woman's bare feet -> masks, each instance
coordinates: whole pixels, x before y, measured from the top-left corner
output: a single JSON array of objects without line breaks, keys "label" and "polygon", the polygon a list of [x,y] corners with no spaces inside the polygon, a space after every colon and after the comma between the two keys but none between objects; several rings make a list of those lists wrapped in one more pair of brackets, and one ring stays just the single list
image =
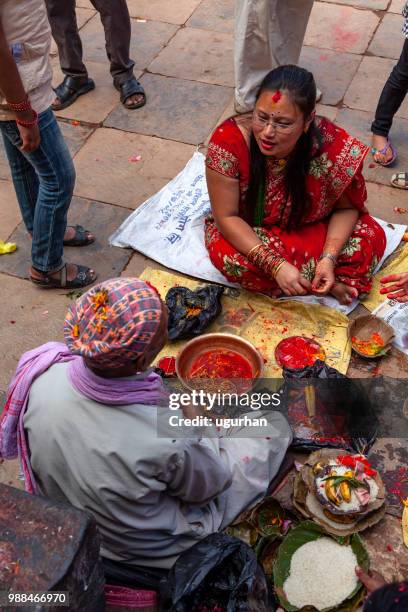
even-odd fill
[{"label": "woman's bare feet", "polygon": [[353,299],[358,297],[358,293],[357,289],[351,287],[340,282],[336,282],[332,288],[330,293],[343,305],[347,305],[352,303]]},{"label": "woman's bare feet", "polygon": [[372,147],[378,151],[373,155],[373,158],[376,163],[383,164],[390,162],[393,156],[393,152],[390,145],[384,154],[378,152],[385,148],[388,144],[388,140],[386,137],[374,134],[373,133],[372,140]]}]

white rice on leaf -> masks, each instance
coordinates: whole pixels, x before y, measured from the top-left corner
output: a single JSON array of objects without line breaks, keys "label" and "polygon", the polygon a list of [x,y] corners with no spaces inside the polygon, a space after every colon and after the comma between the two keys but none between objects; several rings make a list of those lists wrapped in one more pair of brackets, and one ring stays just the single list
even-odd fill
[{"label": "white rice on leaf", "polygon": [[289,603],[298,608],[306,606],[314,606],[318,611],[338,606],[352,595],[358,584],[358,580],[354,570],[358,564],[357,558],[350,546],[341,545],[330,537],[323,537],[316,540],[309,542],[298,548],[291,558],[290,572],[282,587]]}]

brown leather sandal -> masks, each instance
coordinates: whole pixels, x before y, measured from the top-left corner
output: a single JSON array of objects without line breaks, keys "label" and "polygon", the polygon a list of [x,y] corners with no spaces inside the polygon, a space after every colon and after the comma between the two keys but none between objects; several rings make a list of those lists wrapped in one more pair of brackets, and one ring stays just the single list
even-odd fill
[{"label": "brown leather sandal", "polygon": [[91,233],[82,226],[78,224],[74,226],[68,226],[74,228],[75,232],[74,236],[70,239],[63,241],[64,246],[68,246],[77,247],[86,246],[91,244],[95,241],[95,237],[90,237]]},{"label": "brown leather sandal", "polygon": [[43,288],[64,288],[71,289],[84,287],[93,283],[97,279],[97,274],[87,266],[77,265],[77,274],[73,280],[67,280],[67,265],[66,263],[60,271],[60,276],[58,278],[45,274],[40,278],[33,277],[30,273],[30,280],[35,284]]}]

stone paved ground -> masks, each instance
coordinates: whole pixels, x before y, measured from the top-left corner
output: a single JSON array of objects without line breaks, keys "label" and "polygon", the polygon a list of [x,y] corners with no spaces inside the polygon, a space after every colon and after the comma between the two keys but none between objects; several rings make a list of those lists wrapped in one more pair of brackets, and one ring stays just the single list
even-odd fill
[{"label": "stone paved ground", "polygon": [[[112,86],[105,54],[103,33],[99,18],[89,0],[78,0],[78,18],[89,72],[96,82],[96,90],[80,99],[71,107],[57,114],[74,158],[77,174],[75,194],[70,216],[71,221],[83,223],[97,235],[96,244],[81,250],[67,249],[67,259],[95,266],[101,279],[120,274],[136,275],[142,271],[149,261],[134,252],[108,247],[107,238],[126,216],[182,169],[198,144],[206,140],[219,119],[233,113],[233,0],[128,0],[132,21],[132,55],[136,63],[136,73],[147,90],[148,102],[144,109],[124,111]],[[319,111],[369,143],[369,129],[380,91],[403,45],[401,10],[404,0],[328,0],[315,1],[300,62],[313,71],[323,95]],[[25,235],[4,155],[0,151],[0,239],[16,239],[19,249],[14,255],[0,257],[2,367],[0,371],[0,401],[21,352],[48,340],[61,339],[63,317],[70,299],[64,291],[44,292],[31,285],[26,276],[29,260],[29,244]],[[366,165],[370,211],[392,222],[408,221],[408,214],[402,217],[392,211],[394,206],[407,206],[406,193],[389,187],[392,169],[370,168],[368,159]],[[398,170],[408,170],[408,99],[398,113],[391,136],[399,151]],[[407,376],[406,363],[399,356],[383,361],[383,371],[393,375]],[[15,464],[0,465],[0,481],[17,483]],[[396,558],[380,544],[381,564],[389,567],[389,575],[395,574]],[[389,516],[386,532],[392,541],[400,541],[397,519]],[[350,370],[351,375],[369,375],[372,366],[353,361]],[[54,52],[55,84],[62,78]],[[142,155],[140,163],[128,162],[132,155]],[[378,543],[384,537],[380,534],[373,540]]]}]

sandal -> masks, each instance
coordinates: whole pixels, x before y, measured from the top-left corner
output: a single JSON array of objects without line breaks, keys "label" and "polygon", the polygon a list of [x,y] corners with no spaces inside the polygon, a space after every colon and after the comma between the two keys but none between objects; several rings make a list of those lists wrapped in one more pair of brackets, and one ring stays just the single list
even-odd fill
[{"label": "sandal", "polygon": [[86,246],[93,243],[96,239],[94,237],[90,238],[90,232],[86,230],[80,225],[73,226],[68,226],[73,228],[75,231],[74,237],[68,240],[64,240],[63,243],[66,246],[70,246],[74,247],[79,246]]},{"label": "sandal", "polygon": [[[125,108],[130,109],[134,109],[142,107],[146,104],[146,95],[143,87],[137,79],[133,77],[120,85],[115,85],[116,89],[121,92],[120,100]],[[136,94],[140,94],[145,97],[139,102],[128,105],[126,102],[127,99]]]},{"label": "sandal", "polygon": [[30,280],[35,284],[43,288],[67,288],[72,289],[84,287],[94,282],[98,275],[88,267],[80,265],[77,265],[77,272],[76,277],[72,280],[67,280],[67,265],[66,263],[60,271],[60,277],[56,278],[45,274],[42,278],[33,277],[30,273]]},{"label": "sandal", "polygon": [[408,172],[398,172],[400,173],[393,174],[390,181],[392,186],[401,189],[408,189]]},{"label": "sandal", "polygon": [[391,150],[392,154],[392,158],[387,162],[383,162],[377,161],[375,158],[374,161],[375,163],[384,167],[386,167],[392,165],[395,161],[397,157],[397,152],[396,150],[391,143],[392,142],[387,141],[387,144],[383,147],[384,148],[379,150],[374,147],[371,148],[371,153],[374,159],[374,157],[374,155],[378,153],[382,155],[386,155],[387,151]]},{"label": "sandal", "polygon": [[61,84],[54,88],[54,92],[59,100],[59,104],[52,104],[52,109],[55,111],[62,110],[68,107],[76,101],[78,97],[96,88],[93,80],[88,78],[84,82],[82,77],[78,78],[70,76],[66,76]]}]

